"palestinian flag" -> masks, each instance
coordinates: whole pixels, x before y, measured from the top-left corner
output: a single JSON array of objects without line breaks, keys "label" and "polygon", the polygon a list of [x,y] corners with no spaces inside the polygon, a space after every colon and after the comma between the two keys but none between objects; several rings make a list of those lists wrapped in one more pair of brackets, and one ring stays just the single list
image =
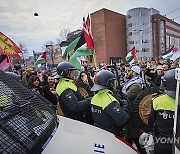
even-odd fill
[{"label": "palestinian flag", "polygon": [[173,55],[171,56],[170,60],[175,61],[180,58],[180,48],[178,47],[174,47],[172,51],[173,51]]},{"label": "palestinian flag", "polygon": [[61,49],[63,53],[62,56],[63,54],[62,59],[66,60],[67,57],[69,52],[74,51],[75,51],[80,47],[85,44],[85,40],[83,34],[82,36],[82,32],[81,31],[81,35],[78,37],[66,47],[61,47]]},{"label": "palestinian flag", "polygon": [[91,33],[90,21],[89,14],[87,18],[85,22],[85,18],[83,18],[83,30],[82,30],[80,38],[75,48],[74,49],[75,52],[74,53],[70,58],[69,62],[73,65],[75,66],[75,68],[80,70],[81,69],[81,65],[80,61],[79,63],[80,59],[84,59],[84,55],[85,56],[93,55],[94,53],[94,44]]},{"label": "palestinian flag", "polygon": [[[76,50],[79,50],[77,49],[85,45],[87,46],[85,47],[89,50],[95,49],[94,48],[94,44],[91,33],[91,27],[89,14],[87,18],[85,22],[85,18],[83,18],[83,30],[81,32],[80,36],[77,38],[71,43],[66,47],[61,47],[61,49],[63,53],[62,59],[66,60],[67,57],[69,52],[73,51],[76,52]],[[84,56],[83,54],[82,56]]]},{"label": "palestinian flag", "polygon": [[85,46],[81,46],[83,47],[78,48],[75,52],[71,57],[69,61],[72,65],[74,65],[76,69],[80,70],[81,68],[81,64],[78,59],[79,58],[83,56],[93,55],[94,53],[94,51],[92,50],[87,49]]},{"label": "palestinian flag", "polygon": [[46,52],[45,52],[41,54],[36,61],[34,65],[36,68],[39,68],[41,65],[42,64],[46,63]]},{"label": "palestinian flag", "polygon": [[76,47],[74,48],[74,52],[79,48],[83,46],[86,42],[84,36],[84,31],[82,30],[81,32],[79,41],[77,43]]},{"label": "palestinian flag", "polygon": [[134,46],[129,52],[125,58],[125,59],[130,65],[133,64],[133,63],[138,61],[138,59],[136,53],[136,49]]},{"label": "palestinian flag", "polygon": [[174,46],[172,48],[161,54],[162,58],[166,60],[171,60],[169,59],[173,56]]},{"label": "palestinian flag", "polygon": [[82,36],[77,36],[76,34],[75,38],[70,38],[65,41],[64,40],[61,44],[62,55],[62,59],[66,60],[66,59],[68,55],[71,51],[74,51],[80,47],[78,43],[80,41],[81,37]]}]

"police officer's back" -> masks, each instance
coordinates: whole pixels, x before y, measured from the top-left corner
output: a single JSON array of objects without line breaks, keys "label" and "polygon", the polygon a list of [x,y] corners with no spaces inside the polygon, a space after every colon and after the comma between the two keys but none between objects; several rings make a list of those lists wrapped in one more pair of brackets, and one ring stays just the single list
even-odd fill
[{"label": "police officer's back", "polygon": [[164,139],[172,139],[173,137],[174,118],[175,104],[176,88],[175,69],[173,69],[168,71],[167,71],[164,76],[165,81],[166,83],[166,87],[165,94],[161,95],[153,100],[152,110],[151,111],[149,119],[149,126],[154,128],[155,137],[157,137],[156,141],[161,141],[161,138],[163,138],[163,140],[164,143],[160,143],[160,142],[155,144],[155,148],[154,152],[155,154],[159,153],[170,154],[172,153],[172,144],[170,143],[165,143],[164,141],[166,141]]},{"label": "police officer's back", "polygon": [[110,90],[114,85],[115,77],[113,73],[109,71],[105,70],[102,70],[95,76],[94,81],[95,83],[91,90],[97,92],[97,94],[92,98],[91,102],[92,106],[91,108],[93,117],[95,124],[95,125],[99,127],[115,134],[118,134],[124,125],[127,121],[129,117],[128,110],[128,102],[125,100],[121,100],[123,101],[119,102],[114,95],[114,93]]},{"label": "police officer's back", "polygon": [[90,100],[86,99],[83,98],[80,94],[77,89],[77,87],[73,82],[74,77],[76,77],[77,76],[75,67],[71,64],[68,62],[62,62],[58,65],[57,70],[57,74],[61,76],[61,77],[58,84],[56,88],[56,91],[58,95],[58,99],[62,110],[64,114],[64,116],[69,118],[81,121],[84,121],[85,110],[89,107],[90,107]]}]

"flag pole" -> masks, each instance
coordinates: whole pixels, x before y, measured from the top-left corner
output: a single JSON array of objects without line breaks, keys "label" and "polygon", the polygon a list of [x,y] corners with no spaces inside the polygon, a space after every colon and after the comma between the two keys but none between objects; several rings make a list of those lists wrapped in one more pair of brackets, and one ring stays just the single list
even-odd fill
[{"label": "flag pole", "polygon": [[[88,28],[90,28],[88,30],[90,35],[91,35],[93,41],[93,38],[91,28],[91,17],[88,13],[88,17],[90,21],[89,25],[90,24]],[[94,47],[94,52],[93,57],[95,68],[97,68],[96,54],[96,51]]]},{"label": "flag pole", "polygon": [[97,64],[96,57],[96,52],[94,48],[93,60],[94,60],[95,67],[97,68]]}]

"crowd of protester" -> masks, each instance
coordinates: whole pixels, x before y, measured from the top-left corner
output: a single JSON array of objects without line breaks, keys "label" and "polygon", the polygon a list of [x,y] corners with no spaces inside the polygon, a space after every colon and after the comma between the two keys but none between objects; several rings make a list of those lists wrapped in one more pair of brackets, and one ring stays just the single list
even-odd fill
[{"label": "crowd of protester", "polygon": [[[169,62],[166,60],[155,61],[153,58],[152,60],[144,62],[140,62],[132,65],[136,65],[140,67],[141,68],[141,72],[140,74],[145,86],[149,86],[152,83],[159,88],[161,85],[161,81],[165,72],[170,69],[173,69],[179,66],[177,62]],[[53,70],[46,71],[46,69],[40,71],[32,67],[33,68],[28,68],[20,70],[18,70],[14,69],[13,72],[19,75],[21,79],[23,84],[32,88],[34,88],[33,87],[35,83],[32,83],[32,77],[30,82],[29,80],[32,75],[36,76],[40,79],[39,82],[39,86],[41,87],[48,85],[48,77],[52,77],[53,78],[53,82],[58,82],[58,81],[55,75],[56,75],[56,68],[51,69]],[[91,88],[93,85],[93,77],[101,70],[109,70],[113,72],[114,74],[116,73],[114,67],[110,66],[114,64],[106,64],[102,61],[97,67],[93,67],[90,65],[86,65],[88,64],[83,65],[78,76],[77,81],[83,81],[90,85]],[[130,67],[130,64],[129,64],[122,63],[117,65],[117,71],[120,81],[123,83],[127,82],[128,79],[125,76]]]},{"label": "crowd of protester", "polygon": [[[30,68],[22,69],[14,69],[13,72],[19,75],[21,79],[23,84],[26,86],[42,95],[55,105],[57,105],[56,91],[55,91],[57,83],[58,83],[59,77],[56,72],[56,67],[51,70],[47,71],[46,69],[42,70],[37,70],[34,68],[28,67]],[[134,65],[139,66],[141,69],[140,75],[142,79],[145,88],[153,85],[157,87],[158,89],[163,90],[163,77],[166,71],[178,67],[178,63],[176,62],[169,62],[166,60],[161,60],[157,61],[153,59],[152,60],[144,62],[140,62],[135,64],[131,64]],[[102,62],[96,67],[92,67],[91,65],[87,65],[87,63],[85,63],[82,67],[78,76],[76,82],[83,82],[91,87],[93,86],[93,77],[101,70],[109,70],[115,74],[116,74],[115,69],[115,68],[111,66],[114,64],[106,64]],[[120,82],[122,87],[128,80],[127,76],[126,75],[131,67],[130,64],[121,63],[116,65],[117,69],[118,78]]]},{"label": "crowd of protester", "polygon": [[[145,62],[140,62],[132,65],[123,63],[117,64],[115,69],[114,64],[106,64],[103,62],[100,63],[98,67],[93,67],[89,65],[85,64],[82,67],[75,82],[82,82],[93,88],[94,83],[93,79],[96,74],[101,70],[108,70],[117,76],[118,75],[119,82],[121,86],[121,90],[123,91],[123,87],[125,87],[132,77],[136,77],[141,79],[142,87],[136,87],[136,93],[131,93],[127,94],[132,105],[133,101],[137,96],[139,92],[148,87],[153,86],[157,88],[160,92],[164,93],[164,75],[168,70],[173,69],[178,67],[178,62],[170,62],[165,60],[161,60],[157,61],[153,59]],[[57,114],[64,115],[60,108],[58,101],[58,97],[56,91],[56,87],[59,81],[60,77],[57,73],[55,68],[47,71],[46,69],[40,71],[33,68],[27,68],[21,70],[14,69],[13,72],[19,75],[21,79],[22,84],[30,88],[34,92],[39,94],[43,96],[48,100],[54,105],[57,106]],[[138,142],[138,139],[142,132],[135,123],[131,119],[127,124],[127,129],[129,133],[126,137],[127,141],[131,143],[134,142],[139,151],[142,151],[141,153],[144,153],[140,146]],[[129,73],[133,66],[135,66],[135,74],[131,74]],[[138,71],[136,70],[136,66],[141,69]]]}]

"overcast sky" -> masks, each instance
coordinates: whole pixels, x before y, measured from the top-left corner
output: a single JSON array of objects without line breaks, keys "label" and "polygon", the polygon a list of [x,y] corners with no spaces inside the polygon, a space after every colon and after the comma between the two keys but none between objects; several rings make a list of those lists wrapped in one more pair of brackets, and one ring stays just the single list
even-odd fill
[{"label": "overcast sky", "polygon": [[[46,42],[51,41],[56,41],[60,33],[64,28],[68,28],[72,31],[82,27],[82,17],[86,17],[88,13],[92,13],[100,9],[105,8],[124,14],[131,8],[140,7],[154,8],[158,10],[163,15],[179,8],[178,10],[166,16],[172,19],[180,15],[180,0],[0,0],[0,31],[2,32],[15,42],[18,46],[20,42],[23,42],[28,50],[29,55],[32,55],[32,51],[42,52],[43,51],[42,47]],[[34,12],[36,12],[40,15],[37,17],[33,16]],[[180,18],[178,18],[174,21],[180,23]]]}]

